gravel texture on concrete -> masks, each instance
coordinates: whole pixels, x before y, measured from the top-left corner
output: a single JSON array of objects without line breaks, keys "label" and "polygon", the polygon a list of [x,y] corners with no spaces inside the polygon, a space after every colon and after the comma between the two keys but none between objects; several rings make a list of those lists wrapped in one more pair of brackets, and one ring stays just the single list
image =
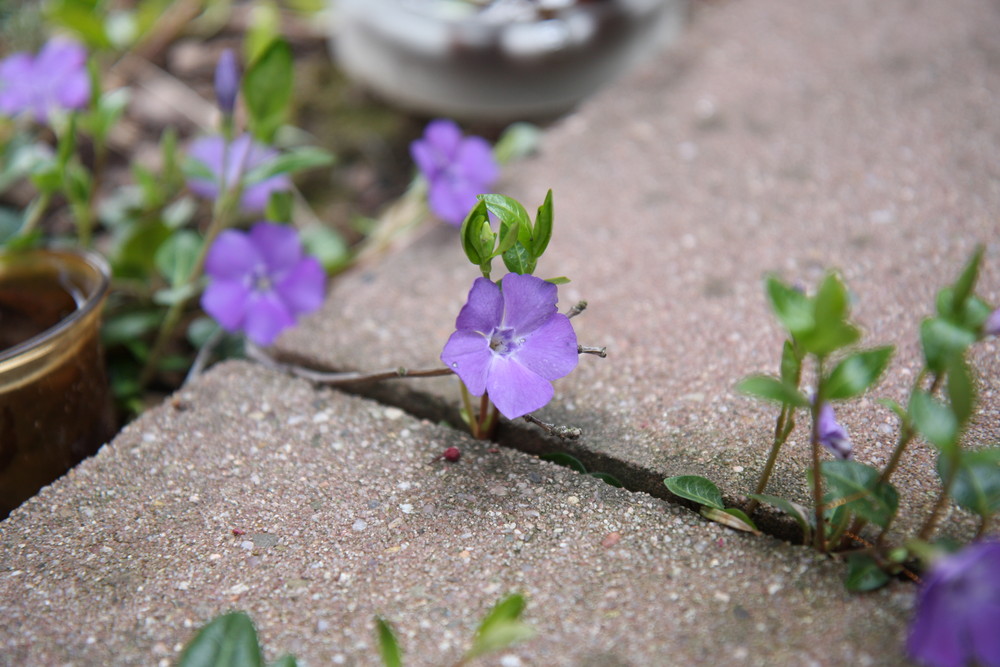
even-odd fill
[{"label": "gravel texture on concrete", "polygon": [[[900,665],[904,626],[913,598],[914,586],[900,582],[869,596],[848,595],[838,580],[843,566],[778,540],[732,532],[668,502],[622,490],[510,449],[499,449],[377,403],[327,390],[242,362],[220,365],[124,430],[116,440],[0,522],[0,663],[12,665],[169,665],[200,625],[227,609],[250,613],[270,661],[289,651],[307,665],[378,665],[372,618],[379,613],[391,620],[406,651],[406,665],[448,665],[459,659],[483,613],[506,592],[522,591],[529,599],[525,619],[539,631],[536,638],[475,665],[566,665],[789,664]],[[453,465],[437,458],[448,445],[461,448],[463,458]]]},{"label": "gravel texture on concrete", "polygon": [[[987,246],[979,293],[991,303],[1000,303],[1000,114],[1000,13],[990,0],[852,0],[836,3],[747,0],[700,4],[688,32],[676,47],[620,82],[547,131],[537,156],[509,168],[500,189],[534,209],[552,187],[555,201],[555,236],[537,274],[572,278],[561,290],[562,308],[587,298],[589,311],[574,321],[582,344],[608,346],[609,359],[583,358],[574,374],[556,383],[556,399],[538,415],[545,420],[584,427],[584,437],[568,449],[593,467],[616,473],[632,488],[662,494],[663,476],[700,473],[718,482],[733,502],[752,490],[769,446],[777,410],[738,395],[733,385],[746,374],[777,371],[783,337],[766,304],[762,279],[769,271],[807,287],[815,287],[827,269],[839,270],[852,291],[854,316],[866,332],[864,344],[895,344],[898,350],[884,381],[868,397],[839,409],[855,445],[857,461],[884,464],[899,432],[895,417],[875,400],[882,397],[904,401],[920,367],[918,322],[932,313],[935,291],[955,278],[978,242]],[[436,223],[411,245],[338,281],[323,310],[278,341],[283,357],[335,369],[433,366],[478,271],[466,261],[453,229]],[[974,349],[983,404],[967,439],[970,447],[995,443],[1000,439],[1000,345],[992,339]],[[913,529],[936,494],[935,451],[918,442],[895,478],[904,508],[900,529]],[[801,423],[784,453],[768,492],[805,502],[808,433]],[[384,399],[424,405],[429,394],[456,404],[456,382],[410,383]],[[533,427],[517,423],[501,435],[504,442],[533,452],[541,448]],[[972,518],[956,509],[944,519],[944,531],[968,536]]]}]

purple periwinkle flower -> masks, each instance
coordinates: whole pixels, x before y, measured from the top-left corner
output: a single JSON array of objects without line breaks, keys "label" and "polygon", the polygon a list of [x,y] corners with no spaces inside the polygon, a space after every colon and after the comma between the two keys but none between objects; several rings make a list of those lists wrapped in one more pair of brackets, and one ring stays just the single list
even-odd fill
[{"label": "purple periwinkle flower", "polygon": [[457,373],[472,395],[479,396],[486,392],[501,414],[512,420],[545,406],[554,394],[551,382],[569,374],[578,364],[577,339],[570,320],[557,311],[557,286],[534,276],[509,273],[502,280],[502,289],[486,278],[477,278],[456,321],[456,329],[444,347],[440,359]]},{"label": "purple periwinkle flower", "polygon": [[918,596],[916,614],[909,631],[907,650],[910,656],[919,663],[933,667],[962,667],[976,665],[983,667],[1000,667],[1000,541],[985,541],[970,544],[957,553],[945,557],[935,563],[926,577]]},{"label": "purple periwinkle flower", "polygon": [[299,315],[315,311],[324,299],[325,274],[319,262],[314,257],[304,256],[298,233],[291,227],[262,222],[257,224],[247,233],[235,230],[226,230],[219,234],[209,251],[206,261],[206,273],[211,281],[201,297],[202,308],[228,332],[244,331],[247,337],[257,345],[269,346],[282,330],[293,325]]},{"label": "purple periwinkle flower", "polygon": [[412,142],[410,146],[411,155],[429,184],[428,204],[432,212],[443,220],[455,226],[460,226],[468,213],[477,202],[476,196],[490,191],[499,174],[499,169],[494,159],[489,143],[483,138],[476,136],[463,137],[461,130],[452,120],[438,119],[428,124],[422,138]]},{"label": "purple periwinkle flower", "polygon": [[90,100],[90,81],[86,66],[87,53],[79,43],[63,38],[53,38],[46,43],[36,55],[25,52],[16,52],[0,61],[0,114],[12,116],[30,112],[38,123],[48,123],[52,111],[84,109]]},{"label": "purple periwinkle flower", "polygon": [[[188,187],[198,195],[211,199],[219,198],[220,190],[227,190],[244,179],[249,172],[280,155],[277,151],[255,141],[247,134],[242,134],[228,143],[222,135],[210,135],[197,138],[190,145],[188,155],[202,164],[212,173],[212,179],[192,177],[188,180]],[[287,174],[279,174],[255,183],[244,184],[240,201],[241,208],[249,213],[263,211],[272,193],[291,189],[291,181]]]},{"label": "purple periwinkle flower", "polygon": [[225,49],[221,54],[216,67],[214,78],[214,88],[218,105],[224,115],[231,116],[233,113],[240,84],[241,73],[233,49]]},{"label": "purple periwinkle flower", "polygon": [[851,458],[852,446],[846,429],[836,421],[835,415],[832,406],[828,403],[823,403],[819,410],[818,421],[818,432],[819,442],[838,458],[845,460]]},{"label": "purple periwinkle flower", "polygon": [[988,336],[1000,336],[1000,307],[999,309],[994,310],[987,319],[983,326],[983,335]]}]

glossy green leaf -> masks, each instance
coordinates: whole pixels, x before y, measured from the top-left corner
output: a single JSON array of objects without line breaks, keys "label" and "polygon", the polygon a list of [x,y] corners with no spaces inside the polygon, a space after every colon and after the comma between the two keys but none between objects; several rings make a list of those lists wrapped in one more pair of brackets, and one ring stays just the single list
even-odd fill
[{"label": "glossy green leaf", "polygon": [[703,505],[699,509],[699,513],[707,519],[733,529],[745,532],[749,532],[760,535],[760,531],[756,528],[746,515],[739,510],[734,508],[724,510]]},{"label": "glossy green leaf", "polygon": [[878,564],[870,555],[862,553],[853,553],[847,557],[848,569],[845,584],[846,589],[853,592],[864,592],[878,589],[890,581],[890,576],[880,568]]},{"label": "glossy green leaf", "polygon": [[291,174],[310,169],[329,166],[334,163],[334,156],[330,152],[316,147],[302,146],[284,152],[247,172],[244,177],[244,186],[251,186],[278,175],[285,174]]},{"label": "glossy green leaf", "polygon": [[976,341],[977,334],[955,323],[940,317],[924,319],[920,327],[920,339],[927,367],[936,372],[943,372],[952,356],[963,354],[967,347]]},{"label": "glossy green leaf", "polygon": [[[988,517],[1000,511],[1000,447],[992,447],[984,449],[969,451],[961,451],[959,455],[959,466],[951,490],[951,497],[960,506],[982,517]],[[946,479],[951,469],[951,457],[945,453],[941,453],[938,458],[938,471],[941,478]]]},{"label": "glossy green leaf", "polygon": [[957,318],[961,316],[966,301],[973,293],[985,247],[980,244],[976,248],[963,270],[961,274],[952,287],[949,314]]},{"label": "glossy green leaf", "polygon": [[887,366],[894,350],[893,346],[884,346],[853,353],[839,362],[826,381],[824,395],[829,400],[840,400],[852,398],[861,395],[877,381]]},{"label": "glossy green leaf", "polygon": [[911,419],[918,432],[929,442],[942,449],[947,449],[956,445],[958,434],[958,423],[952,410],[938,400],[922,390],[916,390],[911,395],[908,407],[908,412]]},{"label": "glossy green leaf", "polygon": [[774,276],[769,276],[766,281],[766,289],[774,312],[780,322],[793,336],[797,337],[801,334],[812,330],[815,324],[813,308],[813,304],[805,294],[787,285]]},{"label": "glossy green leaf", "polygon": [[265,207],[265,217],[268,221],[286,224],[291,223],[292,219],[295,199],[291,191],[284,190],[272,191]]},{"label": "glossy green leaf", "polygon": [[806,396],[795,386],[768,375],[752,375],[741,380],[737,385],[737,390],[745,394],[766,400],[780,403],[796,407],[807,407],[809,402]]},{"label": "glossy green leaf", "polygon": [[202,628],[185,648],[180,658],[179,667],[256,667],[264,664],[255,628],[249,616],[242,612],[231,612],[216,618]]},{"label": "glossy green leaf", "polygon": [[757,534],[761,534],[761,531],[757,527],[754,521],[744,512],[741,509],[732,507],[722,510],[727,514],[734,517],[744,524],[750,530],[747,532],[753,532]]},{"label": "glossy green leaf", "polygon": [[530,220],[527,212],[523,205],[513,198],[498,194],[482,194],[477,197],[486,204],[489,211],[498,217],[502,226],[513,225],[520,229],[524,228],[530,230]]},{"label": "glossy green leaf", "polygon": [[574,470],[582,474],[586,474],[587,470],[583,463],[573,456],[569,454],[561,452],[552,452],[554,453],[543,454],[539,458]]},{"label": "glossy green leaf", "polygon": [[471,659],[488,653],[506,648],[535,635],[535,630],[519,619],[526,605],[524,598],[519,594],[511,594],[497,603],[487,614],[477,630],[473,641],[473,645],[466,655],[466,659]]},{"label": "glossy green leaf", "polygon": [[504,253],[502,257],[504,264],[509,271],[520,274],[530,274],[534,271],[537,262],[536,259],[527,248],[518,241],[515,245]]},{"label": "glossy green leaf", "polygon": [[667,477],[664,483],[670,492],[678,496],[697,503],[720,510],[724,509],[721,493],[714,483],[703,477],[691,475]]},{"label": "glossy green leaf", "polygon": [[814,515],[801,505],[780,497],[766,494],[749,494],[749,497],[763,503],[771,505],[791,516],[797,523],[803,534],[803,544],[809,544],[812,540],[812,525],[814,522]]},{"label": "glossy green leaf", "polygon": [[380,654],[383,664],[387,667],[402,667],[402,653],[394,633],[390,624],[381,617],[376,617],[376,625]]},{"label": "glossy green leaf", "polygon": [[282,39],[275,39],[263,51],[247,70],[242,83],[242,90],[249,116],[250,129],[254,137],[263,143],[270,144],[276,131],[284,121],[291,98],[293,86],[293,57],[289,45]]},{"label": "glossy green leaf", "polygon": [[553,226],[554,217],[552,195],[552,190],[549,189],[542,205],[538,208],[534,226],[532,229],[532,240],[531,251],[536,259],[541,257],[546,249],[551,239]]},{"label": "glossy green leaf", "polygon": [[894,517],[898,507],[898,494],[893,486],[887,483],[879,483],[880,472],[873,467],[851,460],[822,461],[821,468],[827,492],[824,501],[829,507],[841,503],[844,509],[884,528]]},{"label": "glossy green leaf", "polygon": [[463,222],[460,231],[463,249],[471,263],[479,267],[492,255],[492,245],[487,253],[482,253],[481,233],[484,222],[489,225],[486,203],[481,200],[470,211]]}]

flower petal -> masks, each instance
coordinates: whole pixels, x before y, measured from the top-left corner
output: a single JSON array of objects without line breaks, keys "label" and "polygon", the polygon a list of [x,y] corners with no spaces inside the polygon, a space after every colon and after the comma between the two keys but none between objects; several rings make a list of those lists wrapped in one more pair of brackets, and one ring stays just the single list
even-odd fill
[{"label": "flower petal", "polygon": [[247,305],[250,298],[250,288],[241,280],[219,280],[211,283],[204,291],[201,298],[201,306],[208,314],[216,320],[223,329],[230,332],[240,331],[243,325]]},{"label": "flower petal", "polygon": [[493,362],[494,356],[489,347],[489,341],[483,334],[470,331],[460,330],[452,334],[444,347],[440,359],[458,375],[472,395],[481,396],[486,390],[488,373]]},{"label": "flower petal", "polygon": [[487,378],[486,386],[490,399],[501,413],[509,419],[515,419],[545,406],[551,399],[554,393],[551,383],[523,366],[513,357],[505,357],[494,356]]},{"label": "flower petal", "polygon": [[326,279],[326,274],[318,260],[312,257],[307,257],[302,260],[274,287],[279,296],[295,315],[313,312],[321,306],[324,298]]},{"label": "flower petal", "polygon": [[556,285],[529,274],[522,275],[514,273],[509,273],[502,278],[502,288],[505,307],[503,325],[514,329],[518,336],[525,336],[545,323],[551,315],[557,311],[556,305],[558,298]]},{"label": "flower petal", "polygon": [[254,225],[249,232],[249,238],[266,264],[269,273],[282,272],[293,269],[302,257],[302,247],[297,230],[290,226],[262,222]]},{"label": "flower petal", "polygon": [[524,341],[513,355],[520,363],[543,378],[550,381],[564,377],[577,367],[579,360],[577,337],[570,321],[565,315],[556,312],[542,326],[524,337]]},{"label": "flower petal", "polygon": [[463,188],[445,174],[430,183],[428,193],[428,205],[431,211],[442,220],[454,226],[460,226],[469,212],[477,203],[476,195],[481,193],[476,189]]},{"label": "flower petal", "polygon": [[268,346],[272,344],[280,332],[294,324],[295,320],[291,312],[274,292],[258,292],[251,295],[247,307],[244,329],[247,336],[252,342],[262,346]]},{"label": "flower petal", "polygon": [[503,317],[503,299],[499,287],[487,278],[481,277],[475,280],[468,296],[467,302],[458,315],[456,322],[456,329],[467,331],[476,331],[488,336],[500,324]]},{"label": "flower petal", "polygon": [[187,183],[192,192],[206,198],[213,199],[219,196],[222,173],[223,156],[225,151],[225,143],[223,137],[216,135],[198,137],[190,144],[187,152],[189,157],[202,163],[215,177],[210,180],[195,178],[190,178]]},{"label": "flower petal", "polygon": [[455,122],[449,119],[438,119],[429,123],[425,128],[424,137],[430,146],[451,162],[457,154],[462,138],[462,131]]},{"label": "flower petal", "polygon": [[464,179],[475,183],[485,189],[492,185],[499,175],[499,168],[494,158],[491,146],[484,138],[476,136],[469,136],[462,141],[455,160]]},{"label": "flower petal", "polygon": [[1000,666],[1000,622],[1000,600],[996,599],[979,605],[975,613],[970,615],[969,621],[970,625],[971,642],[970,653],[976,664],[986,667],[996,667]]},{"label": "flower petal", "polygon": [[213,243],[206,258],[205,271],[211,278],[219,280],[246,280],[257,266],[264,261],[256,246],[245,233],[235,230],[226,230],[221,232]]}]

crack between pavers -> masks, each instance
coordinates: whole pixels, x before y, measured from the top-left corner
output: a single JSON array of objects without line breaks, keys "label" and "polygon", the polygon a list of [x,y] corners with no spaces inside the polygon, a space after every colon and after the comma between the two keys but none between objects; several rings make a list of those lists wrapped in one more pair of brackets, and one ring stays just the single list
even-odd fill
[{"label": "crack between pavers", "polygon": [[[618,479],[626,491],[637,493],[643,493],[698,512],[700,505],[671,494],[663,482],[664,477],[662,472],[588,449],[575,440],[567,440],[548,435],[525,422],[501,420],[491,441],[498,445],[536,456],[557,453],[568,454],[579,460],[589,471],[606,473]],[[433,394],[415,389],[404,377],[396,379],[371,382],[348,383],[326,388],[375,401],[388,407],[395,407],[416,418],[449,425],[459,424],[463,422],[458,404]],[[802,544],[803,535],[798,525],[788,516],[765,505],[759,507],[754,515],[755,524],[765,534],[795,544]],[[318,367],[314,359],[291,352],[273,352],[271,357],[277,362],[335,374],[345,370],[329,367]],[[750,499],[723,493],[724,506],[745,509]]]}]

